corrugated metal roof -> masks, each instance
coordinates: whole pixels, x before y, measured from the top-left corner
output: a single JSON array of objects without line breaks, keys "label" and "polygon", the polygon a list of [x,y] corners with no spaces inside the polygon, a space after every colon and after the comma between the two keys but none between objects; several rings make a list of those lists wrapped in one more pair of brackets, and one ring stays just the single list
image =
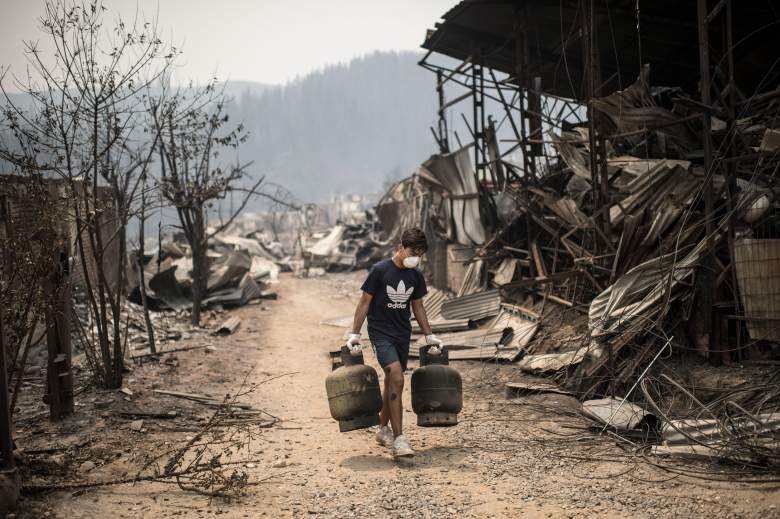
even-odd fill
[{"label": "corrugated metal roof", "polygon": [[[524,352],[523,348],[533,336],[538,327],[537,323],[529,321],[508,310],[502,310],[488,325],[478,329],[439,335],[444,345],[449,347],[449,360],[498,360],[515,361]],[[426,343],[423,337],[410,347],[410,357],[419,357],[419,348]]]},{"label": "corrugated metal roof", "polygon": [[496,326],[507,327],[512,329],[511,333],[504,342],[508,346],[520,349],[525,347],[534,336],[538,328],[538,323],[530,321],[517,314],[507,310],[503,309],[496,319]]},{"label": "corrugated metal roof", "polygon": [[441,311],[442,315],[447,319],[471,319],[476,320],[497,315],[499,311],[501,302],[498,290],[491,290],[483,292],[451,299],[446,301],[442,304]]},{"label": "corrugated metal roof", "polygon": [[[490,329],[481,328],[483,329],[477,329],[441,334],[437,336],[445,346],[470,347],[478,347],[487,344],[496,344],[500,341],[504,334],[503,329],[494,328]],[[425,338],[421,337],[414,346],[418,347],[425,344]]]},{"label": "corrugated metal roof", "polygon": [[[543,91],[569,98],[584,98],[588,63],[582,59],[584,40],[575,35],[581,20],[581,3],[550,0],[518,0],[514,1],[464,0],[448,10],[433,30],[428,31],[422,47],[462,61],[478,52],[483,65],[512,76],[516,74],[516,37],[519,23],[528,47],[527,75],[542,77]],[[644,2],[642,7],[641,54],[639,50],[636,12],[625,1],[608,0],[593,6],[599,27],[594,36],[598,42],[601,77],[606,79],[601,87],[606,93],[624,88],[629,77],[632,81],[643,64],[652,62],[654,85],[679,85],[689,92],[696,92],[699,76],[696,2],[671,2],[667,0]],[[754,43],[734,46],[735,75],[741,92],[753,92],[758,85],[768,91],[776,87],[776,81],[768,81],[765,76],[776,54],[770,51],[769,41],[776,28],[770,21],[777,20],[775,2],[741,2],[739,8],[733,10],[734,42],[747,38]],[[723,36],[722,29],[714,23],[711,36],[716,41]],[[602,26],[608,18],[610,27]],[[565,71],[561,67],[561,62],[566,63]],[[617,50],[615,42],[622,42]]]},{"label": "corrugated metal roof", "polygon": [[[473,321],[467,319],[449,320],[442,318],[438,318],[433,320],[429,320],[429,324],[433,333],[455,332],[468,330],[473,322]],[[417,322],[413,320],[412,323],[412,334],[421,334],[422,330]]]},{"label": "corrugated metal roof", "polygon": [[449,294],[446,292],[435,288],[431,288],[423,300],[423,304],[429,321],[440,319],[442,317],[441,312],[442,303],[449,298]]},{"label": "corrugated metal roof", "polygon": [[518,365],[521,370],[528,373],[544,373],[557,371],[574,364],[578,364],[585,356],[587,350],[585,347],[568,352],[525,356]]}]

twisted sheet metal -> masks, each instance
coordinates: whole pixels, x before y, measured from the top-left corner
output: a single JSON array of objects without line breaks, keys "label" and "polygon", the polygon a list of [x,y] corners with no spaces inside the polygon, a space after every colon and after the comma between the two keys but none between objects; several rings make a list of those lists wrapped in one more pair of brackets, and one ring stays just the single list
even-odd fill
[{"label": "twisted sheet metal", "polygon": [[455,298],[443,302],[441,309],[442,315],[447,319],[470,319],[477,320],[497,315],[500,309],[501,300],[497,289]]}]

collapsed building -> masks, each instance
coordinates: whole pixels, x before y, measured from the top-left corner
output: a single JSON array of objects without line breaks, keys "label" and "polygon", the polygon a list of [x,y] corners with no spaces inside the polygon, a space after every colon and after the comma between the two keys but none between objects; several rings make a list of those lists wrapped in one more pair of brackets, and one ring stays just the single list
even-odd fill
[{"label": "collapsed building", "polygon": [[[772,43],[780,18],[769,4],[736,7],[732,1],[636,4],[623,2],[464,0],[448,11],[424,39],[421,65],[435,74],[439,104],[437,125],[430,128],[440,150],[407,178],[394,185],[380,201],[376,210],[386,241],[411,224],[422,227],[432,243],[424,267],[437,293],[427,305],[445,343],[458,352],[450,358],[518,360],[523,372],[555,375],[566,388],[584,397],[621,396],[620,406],[629,407],[660,356],[691,356],[718,365],[752,361],[771,364],[780,349],[780,204],[778,186],[780,139],[780,78]],[[750,412],[776,411],[779,390],[775,383]],[[465,105],[460,115],[470,139],[452,130],[453,113]],[[497,120],[487,111],[488,102],[501,109]]]}]

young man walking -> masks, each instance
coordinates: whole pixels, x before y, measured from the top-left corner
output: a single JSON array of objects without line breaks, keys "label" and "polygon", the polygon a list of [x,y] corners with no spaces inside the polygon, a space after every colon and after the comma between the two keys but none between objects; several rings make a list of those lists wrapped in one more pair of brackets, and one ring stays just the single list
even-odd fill
[{"label": "young man walking", "polygon": [[352,332],[346,343],[354,353],[360,351],[360,332],[364,320],[368,317],[368,335],[379,363],[385,372],[384,387],[382,394],[383,405],[380,415],[380,427],[376,437],[377,442],[392,449],[394,457],[413,456],[414,452],[402,431],[402,393],[411,337],[410,308],[426,338],[426,343],[433,346],[429,353],[436,354],[442,343],[432,334],[422,302],[427,290],[423,275],[417,268],[421,257],[427,250],[427,239],[419,228],[409,228],[402,233],[401,241],[392,257],[379,262],[373,266],[361,288],[363,292],[355,313]]}]

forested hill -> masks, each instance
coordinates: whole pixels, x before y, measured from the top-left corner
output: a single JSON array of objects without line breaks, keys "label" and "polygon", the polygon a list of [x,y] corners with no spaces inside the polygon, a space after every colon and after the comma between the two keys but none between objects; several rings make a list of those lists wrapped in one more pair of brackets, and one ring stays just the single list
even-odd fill
[{"label": "forested hill", "polygon": [[[249,171],[256,177],[262,176],[284,186],[300,201],[323,202],[336,193],[364,193],[379,192],[390,182],[411,174],[414,168],[438,149],[429,129],[436,121],[435,75],[416,65],[422,55],[415,52],[377,52],[344,64],[328,66],[282,86],[246,81],[227,81],[224,92],[229,99],[230,126],[243,122],[249,133],[248,140],[238,150],[240,162],[254,161]],[[32,108],[31,97],[25,94],[11,94],[11,101],[25,109]],[[248,206],[250,210],[263,209],[265,199],[256,199]],[[233,150],[223,153],[223,160],[234,162]],[[0,172],[14,170],[11,166],[0,162]],[[0,136],[9,145],[14,146],[8,136]]]},{"label": "forested hill", "polygon": [[243,121],[251,135],[240,151],[241,161],[254,160],[253,171],[284,185],[302,200],[323,201],[335,193],[379,192],[386,181],[410,174],[413,168],[437,150],[428,127],[434,124],[436,111],[435,76],[417,65],[420,54],[413,52],[378,52],[341,65],[330,66],[282,86],[261,85],[258,89],[246,82],[231,86],[230,93],[234,96],[233,121]]}]

